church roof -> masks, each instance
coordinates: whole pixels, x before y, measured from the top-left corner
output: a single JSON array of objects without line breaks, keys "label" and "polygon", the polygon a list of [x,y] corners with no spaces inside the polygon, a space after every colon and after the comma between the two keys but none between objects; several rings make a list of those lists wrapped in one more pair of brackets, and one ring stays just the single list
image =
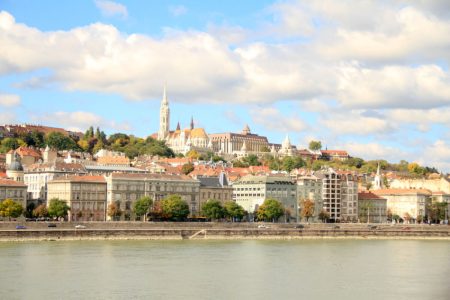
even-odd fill
[{"label": "church roof", "polygon": [[195,128],[191,130],[190,134],[192,138],[206,138],[208,137],[204,129],[202,128]]}]

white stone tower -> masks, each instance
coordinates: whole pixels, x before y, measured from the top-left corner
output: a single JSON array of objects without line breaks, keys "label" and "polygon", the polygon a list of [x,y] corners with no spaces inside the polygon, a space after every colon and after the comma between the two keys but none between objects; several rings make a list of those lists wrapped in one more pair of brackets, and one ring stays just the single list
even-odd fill
[{"label": "white stone tower", "polygon": [[374,179],[374,189],[377,190],[381,189],[383,188],[382,179],[380,168],[380,164],[378,163],[377,171],[376,175]]},{"label": "white stone tower", "polygon": [[170,110],[166,92],[166,88],[164,85],[163,99],[161,103],[160,112],[160,122],[159,126],[158,139],[160,140],[164,140],[167,136],[169,134],[170,118]]}]

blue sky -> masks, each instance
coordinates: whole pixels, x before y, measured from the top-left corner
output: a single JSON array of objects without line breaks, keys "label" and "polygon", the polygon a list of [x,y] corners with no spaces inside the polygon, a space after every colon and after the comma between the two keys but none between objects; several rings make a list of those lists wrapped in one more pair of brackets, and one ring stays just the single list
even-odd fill
[{"label": "blue sky", "polygon": [[36,123],[82,130],[91,125],[99,126],[108,133],[123,132],[143,137],[157,131],[159,108],[163,87],[166,83],[171,109],[171,127],[175,128],[177,121],[187,128],[192,115],[198,127],[204,127],[208,133],[239,132],[247,122],[253,132],[267,136],[271,142],[281,142],[288,133],[294,144],[304,148],[311,139],[318,139],[329,148],[347,149],[351,155],[372,159],[386,158],[393,163],[403,159],[437,167],[443,171],[450,171],[450,145],[448,141],[450,121],[450,76],[448,67],[450,55],[450,4],[443,0],[421,1],[329,1],[323,0],[289,1],[39,1],[0,0],[0,123]]}]

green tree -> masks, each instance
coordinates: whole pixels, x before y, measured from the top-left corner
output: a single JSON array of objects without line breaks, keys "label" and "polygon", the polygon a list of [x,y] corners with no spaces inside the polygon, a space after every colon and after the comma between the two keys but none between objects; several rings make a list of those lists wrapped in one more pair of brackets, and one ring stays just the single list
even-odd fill
[{"label": "green tree", "polygon": [[270,221],[274,222],[284,214],[284,210],[283,206],[278,200],[274,199],[266,199],[262,205],[258,208],[257,214],[257,218],[262,221]]},{"label": "green tree", "polygon": [[201,214],[205,217],[212,220],[217,220],[223,218],[225,215],[225,210],[221,203],[218,200],[210,199],[205,203],[203,204],[201,210]]},{"label": "green tree", "polygon": [[321,221],[324,222],[328,221],[330,217],[330,215],[326,210],[322,209],[318,216]]},{"label": "green tree", "polygon": [[309,218],[313,217],[314,215],[314,202],[308,199],[306,199],[302,201],[301,205],[302,209],[301,212],[301,216],[304,218],[306,218],[306,221],[309,222]]},{"label": "green tree", "polygon": [[24,209],[21,204],[11,199],[4,199],[0,204],[0,216],[4,217],[8,217],[10,221],[12,216],[12,218],[16,218],[18,217],[23,213]]},{"label": "green tree", "polygon": [[35,208],[32,213],[33,216],[36,217],[40,218],[41,217],[46,217],[48,216],[48,212],[47,208],[45,204],[41,204]]},{"label": "green tree", "polygon": [[66,202],[57,198],[54,198],[50,200],[48,207],[48,215],[51,217],[55,218],[63,217],[65,218],[68,214],[68,212],[70,209]]},{"label": "green tree", "polygon": [[2,153],[5,153],[11,150],[13,150],[17,149],[20,145],[18,139],[14,138],[5,138],[1,141],[1,145],[0,149]]},{"label": "green tree", "polygon": [[186,157],[197,160],[198,158],[199,160],[200,154],[195,150],[190,150],[186,155]]},{"label": "green tree", "polygon": [[193,171],[194,171],[194,165],[191,163],[187,163],[182,166],[182,173],[186,175],[187,175]]},{"label": "green tree", "polygon": [[23,136],[21,137],[24,142],[29,146],[33,146],[38,148],[42,148],[45,146],[44,139],[44,135],[43,133],[36,130],[34,130],[32,131],[27,133]]},{"label": "green tree", "polygon": [[150,209],[153,203],[153,201],[150,197],[146,196],[139,198],[134,204],[133,209],[133,210],[136,216],[140,216],[138,217],[144,216],[144,219],[142,220],[146,221],[147,214],[150,212]]},{"label": "green tree", "polygon": [[120,202],[118,201],[114,202],[111,202],[108,206],[107,215],[113,220],[118,220],[122,214],[122,212],[120,208]]},{"label": "green tree", "polygon": [[53,148],[59,150],[78,150],[79,148],[77,144],[72,138],[68,137],[63,134],[59,132],[51,132],[46,136],[45,141],[46,145],[47,145],[51,148]]},{"label": "green tree", "polygon": [[161,206],[164,216],[169,219],[175,221],[181,221],[186,219],[190,212],[189,207],[186,201],[182,200],[180,195],[169,195],[169,196],[162,200]]},{"label": "green tree", "polygon": [[233,201],[228,201],[224,204],[225,214],[225,215],[233,220],[240,220],[246,215],[246,211],[244,210],[242,206]]},{"label": "green tree", "polygon": [[242,159],[243,163],[248,164],[250,166],[260,166],[261,164],[261,162],[259,161],[257,156],[253,154],[251,154],[243,158]]},{"label": "green tree", "polygon": [[321,150],[322,148],[322,143],[319,141],[311,140],[309,143],[309,149],[314,151]]}]

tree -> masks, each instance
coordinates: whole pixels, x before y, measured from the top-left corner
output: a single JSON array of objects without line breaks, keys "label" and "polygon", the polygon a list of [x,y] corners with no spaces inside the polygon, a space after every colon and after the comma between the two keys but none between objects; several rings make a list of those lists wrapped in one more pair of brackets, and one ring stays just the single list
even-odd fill
[{"label": "tree", "polygon": [[191,163],[187,163],[182,166],[182,173],[186,175],[187,175],[193,171],[194,171],[194,165]]},{"label": "tree", "polygon": [[404,215],[403,219],[405,220],[407,224],[409,224],[411,219],[413,218],[411,216],[407,211]]},{"label": "tree", "polygon": [[17,149],[20,145],[17,138],[4,138],[1,142],[1,146],[0,148],[1,152],[5,153],[11,150],[13,150]]},{"label": "tree", "polygon": [[257,217],[259,220],[270,221],[274,222],[284,214],[284,210],[283,206],[278,200],[274,199],[266,199],[263,204],[259,207],[257,213]]},{"label": "tree", "polygon": [[68,212],[70,209],[66,202],[57,198],[54,198],[50,200],[48,207],[48,216],[56,218],[63,217],[65,218],[68,214]]},{"label": "tree", "polygon": [[260,166],[261,164],[261,162],[259,161],[257,156],[253,154],[251,154],[247,156],[243,158],[242,157],[242,162],[250,166]]},{"label": "tree", "polygon": [[311,140],[309,144],[309,149],[313,151],[317,151],[322,149],[322,145],[320,141]]},{"label": "tree", "polygon": [[307,219],[305,220],[308,222],[310,217],[313,217],[314,213],[314,202],[308,199],[302,201],[302,205],[301,216]]},{"label": "tree", "polygon": [[45,141],[46,145],[47,145],[51,148],[53,148],[59,150],[77,150],[79,149],[77,143],[72,139],[59,132],[51,132],[46,136]]},{"label": "tree", "polygon": [[42,204],[38,206],[33,210],[32,214],[34,217],[38,217],[38,218],[42,217],[46,217],[48,216],[48,212],[47,208],[45,204]]},{"label": "tree", "polygon": [[196,150],[190,150],[186,155],[186,157],[193,159],[197,159],[201,156],[200,155]]},{"label": "tree", "polygon": [[116,201],[117,202],[112,202],[108,205],[108,209],[107,212],[108,216],[114,220],[115,220],[119,219],[122,214],[122,212],[120,208],[120,202]]},{"label": "tree", "polygon": [[0,216],[4,217],[8,217],[10,221],[12,216],[12,218],[16,218],[18,217],[23,213],[24,209],[21,204],[11,199],[4,199],[0,204]]},{"label": "tree", "polygon": [[212,220],[217,220],[223,218],[225,215],[225,210],[222,205],[218,200],[210,199],[205,203],[204,203],[201,209],[201,214],[205,217]]},{"label": "tree", "polygon": [[165,217],[171,220],[177,221],[181,221],[186,219],[190,212],[189,207],[186,201],[182,200],[180,195],[169,195],[169,196],[162,200],[161,207],[162,207],[162,211]]},{"label": "tree", "polygon": [[328,219],[329,221],[330,215],[325,209],[322,209],[318,216],[319,218],[322,222],[326,222]]},{"label": "tree", "polygon": [[146,196],[144,196],[136,201],[134,204],[133,210],[136,216],[144,216],[144,221],[146,221],[147,214],[148,214],[151,207],[153,203],[153,201],[150,197]]},{"label": "tree", "polygon": [[233,201],[228,201],[224,204],[225,214],[226,216],[231,218],[233,221],[236,220],[240,220],[246,215],[246,211],[244,210],[242,206]]},{"label": "tree", "polygon": [[433,202],[427,205],[427,209],[428,219],[436,223],[445,219],[446,214],[446,210],[448,205],[446,202]]}]

